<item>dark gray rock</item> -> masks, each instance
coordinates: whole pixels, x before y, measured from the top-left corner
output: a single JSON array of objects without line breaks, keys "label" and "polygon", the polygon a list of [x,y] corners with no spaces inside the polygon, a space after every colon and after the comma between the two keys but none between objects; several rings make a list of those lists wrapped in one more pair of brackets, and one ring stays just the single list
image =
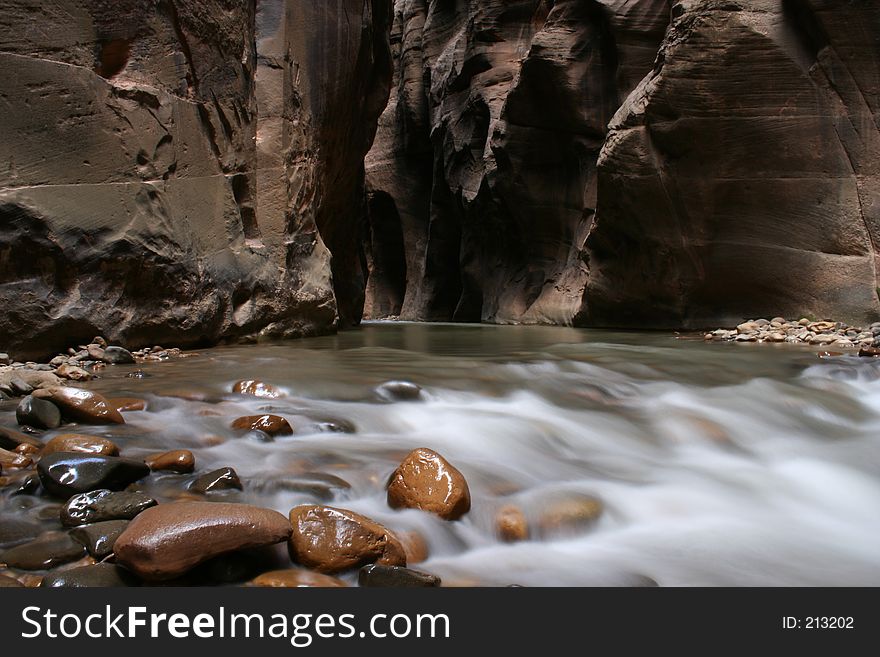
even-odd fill
[{"label": "dark gray rock", "polygon": [[70,536],[85,547],[90,555],[97,560],[102,560],[111,554],[116,540],[129,524],[129,520],[112,520],[93,524],[80,526],[70,531]]},{"label": "dark gray rock", "polygon": [[76,494],[105,489],[119,491],[132,483],[149,475],[149,467],[141,461],[116,457],[77,453],[57,452],[41,459],[38,465],[38,472],[43,488],[52,495],[66,499]]},{"label": "dark gray rock", "polygon": [[417,384],[405,381],[391,381],[382,384],[376,388],[376,393],[379,398],[384,401],[418,401],[422,399],[422,388]]},{"label": "dark gray rock", "polygon": [[6,548],[15,546],[33,540],[43,532],[44,528],[40,524],[17,518],[5,518],[0,521],[0,548]]},{"label": "dark gray rock", "polygon": [[35,388],[20,378],[12,378],[9,382],[9,386],[13,394],[17,396],[22,396],[29,395]]},{"label": "dark gray rock", "polygon": [[101,360],[110,364],[134,364],[135,360],[132,354],[127,350],[118,346],[108,346],[103,351]]},{"label": "dark gray rock", "polygon": [[226,467],[204,474],[193,481],[189,488],[193,492],[203,494],[227,490],[242,490],[243,486],[237,474],[233,468]]},{"label": "dark gray rock", "polygon": [[363,587],[384,587],[407,588],[439,587],[441,583],[440,578],[431,574],[399,566],[391,566],[372,564],[361,568],[358,575],[358,584]]},{"label": "dark gray rock", "polygon": [[63,572],[46,575],[40,584],[40,588],[82,588],[93,587],[110,588],[138,586],[140,581],[127,570],[114,564],[98,564],[71,569]]},{"label": "dark gray rock", "polygon": [[49,532],[32,541],[17,546],[0,553],[0,561],[13,568],[30,571],[39,570],[47,570],[63,564],[78,560],[86,555],[86,549],[67,534],[62,532]]},{"label": "dark gray rock", "polygon": [[144,493],[136,492],[113,492],[109,490],[98,490],[73,496],[62,508],[60,512],[61,523],[67,526],[76,526],[115,520],[130,520],[147,509],[156,505],[157,501]]},{"label": "dark gray rock", "polygon": [[28,395],[21,400],[16,410],[16,418],[19,424],[47,430],[54,429],[61,425],[61,411],[56,405],[49,401]]}]

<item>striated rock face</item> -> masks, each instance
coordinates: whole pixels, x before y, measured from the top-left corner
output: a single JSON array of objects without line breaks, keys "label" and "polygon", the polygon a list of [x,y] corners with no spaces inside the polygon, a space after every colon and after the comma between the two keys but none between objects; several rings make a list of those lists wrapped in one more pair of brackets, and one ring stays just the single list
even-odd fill
[{"label": "striated rock face", "polygon": [[360,213],[363,160],[387,94],[390,72],[386,31],[390,0],[315,3],[304,0],[45,0],[0,0],[0,101],[5,119],[0,123],[0,302],[0,345],[20,358],[38,356],[99,333],[129,345],[162,342],[188,344],[261,334],[289,336],[331,331],[338,321],[328,245],[339,250],[331,265],[340,280],[342,309],[358,296],[347,291],[358,261],[346,240]]},{"label": "striated rock face", "polygon": [[410,318],[566,323],[612,326],[695,327],[735,324],[750,316],[832,316],[857,324],[878,315],[877,249],[880,211],[878,108],[880,97],[880,6],[863,0],[842,3],[829,0],[522,0],[507,2],[397,0],[392,40],[398,71],[395,89],[367,163],[371,275],[368,284],[366,315]]},{"label": "striated rock face", "polygon": [[598,157],[615,111],[652,67],[670,18],[667,0],[542,0],[433,2],[397,0],[392,40],[398,65],[395,90],[367,164],[372,273],[368,288],[367,316],[401,315],[411,319],[445,319],[568,323],[580,312],[588,271],[584,244],[596,209]]},{"label": "striated rock face", "polygon": [[779,315],[833,317],[857,323],[878,316],[877,249],[880,227],[880,4],[863,1],[841,3],[830,0],[754,0],[731,2],[683,2],[676,5],[674,21],[654,69],[618,112],[600,159],[597,224],[589,240],[591,276],[586,298],[589,319],[594,324],[673,326],[733,325],[743,318]]}]

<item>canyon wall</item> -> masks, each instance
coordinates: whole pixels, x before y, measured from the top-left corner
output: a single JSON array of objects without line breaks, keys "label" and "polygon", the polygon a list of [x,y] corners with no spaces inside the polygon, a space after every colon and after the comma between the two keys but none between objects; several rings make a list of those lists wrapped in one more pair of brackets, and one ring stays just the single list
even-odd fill
[{"label": "canyon wall", "polygon": [[350,230],[362,214],[363,160],[388,93],[391,67],[387,39],[390,4],[387,0],[323,2],[293,0],[0,0],[0,108],[0,269],[0,347],[23,359],[102,335],[130,346],[155,343],[200,344],[227,338],[307,335],[334,330],[342,314],[333,289],[333,273],[357,271],[362,261],[349,246]]},{"label": "canyon wall", "polygon": [[880,210],[878,112],[880,81],[880,5],[868,0],[582,0],[454,1],[396,0],[392,40],[397,72],[392,98],[367,161],[369,277],[366,316],[644,327],[698,327],[735,323],[744,318],[775,315],[829,317],[861,322],[878,317],[877,232]]}]

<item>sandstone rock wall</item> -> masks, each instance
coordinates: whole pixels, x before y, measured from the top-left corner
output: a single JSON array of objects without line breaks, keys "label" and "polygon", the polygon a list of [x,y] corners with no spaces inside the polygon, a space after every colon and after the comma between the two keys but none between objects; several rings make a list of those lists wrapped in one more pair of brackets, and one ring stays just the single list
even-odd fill
[{"label": "sandstone rock wall", "polygon": [[580,313],[588,272],[584,243],[596,209],[598,157],[613,113],[651,69],[669,21],[668,0],[570,0],[458,1],[396,0],[393,39],[398,66],[395,90],[366,163],[373,271],[368,288],[367,316],[401,315],[410,319],[442,319],[568,323]]},{"label": "sandstone rock wall", "polygon": [[694,327],[735,323],[750,316],[829,316],[860,324],[879,315],[877,281],[880,52],[880,4],[866,0],[583,0],[456,1],[396,0],[393,39],[399,75],[367,164],[370,263],[366,315],[412,318],[566,323],[645,327]]},{"label": "sandstone rock wall", "polygon": [[[362,164],[390,79],[386,32],[388,1],[319,3],[297,0],[0,0],[0,235],[0,345],[18,357],[36,356],[100,333],[132,346],[158,342],[189,344],[254,335],[302,335],[332,330],[339,321],[331,271],[338,265],[326,245],[341,243],[335,224],[356,225],[361,207],[345,200],[361,198]],[[340,245],[339,264],[352,260]]]}]

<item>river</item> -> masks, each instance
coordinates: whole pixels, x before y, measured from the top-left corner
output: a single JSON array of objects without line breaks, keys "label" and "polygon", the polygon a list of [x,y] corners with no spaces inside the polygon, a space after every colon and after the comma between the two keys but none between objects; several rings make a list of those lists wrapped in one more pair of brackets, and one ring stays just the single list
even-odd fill
[{"label": "river", "polygon": [[[150,378],[125,378],[134,367],[110,367],[89,387],[109,395],[147,398],[147,411],[126,414],[127,426],[89,431],[112,438],[128,457],[184,447],[195,452],[199,472],[232,465],[244,483],[244,491],[225,493],[222,498],[270,507],[285,513],[299,503],[326,503],[360,512],[399,532],[419,532],[431,554],[418,568],[440,575],[447,585],[599,586],[658,584],[662,586],[880,586],[880,361],[852,356],[819,359],[818,349],[792,345],[714,343],[662,333],[617,332],[551,327],[370,323],[339,335],[275,344],[231,346],[200,351],[200,356],[141,366]],[[467,477],[473,508],[461,521],[447,522],[419,511],[392,511],[385,501],[384,483],[404,455],[416,447],[428,447],[442,454]],[[269,443],[238,435],[229,428],[233,418],[268,410],[286,417],[296,433]],[[603,511],[597,520],[560,526],[545,522],[547,509],[566,500],[600,499]],[[531,539],[510,543],[498,539],[495,517],[502,506],[518,507],[531,527]],[[422,401],[387,401],[376,396],[375,387],[389,380],[407,380],[423,386]],[[275,401],[234,395],[229,391],[239,379],[257,379],[280,386],[288,395]],[[155,494],[173,496],[185,475],[151,477]]]}]

